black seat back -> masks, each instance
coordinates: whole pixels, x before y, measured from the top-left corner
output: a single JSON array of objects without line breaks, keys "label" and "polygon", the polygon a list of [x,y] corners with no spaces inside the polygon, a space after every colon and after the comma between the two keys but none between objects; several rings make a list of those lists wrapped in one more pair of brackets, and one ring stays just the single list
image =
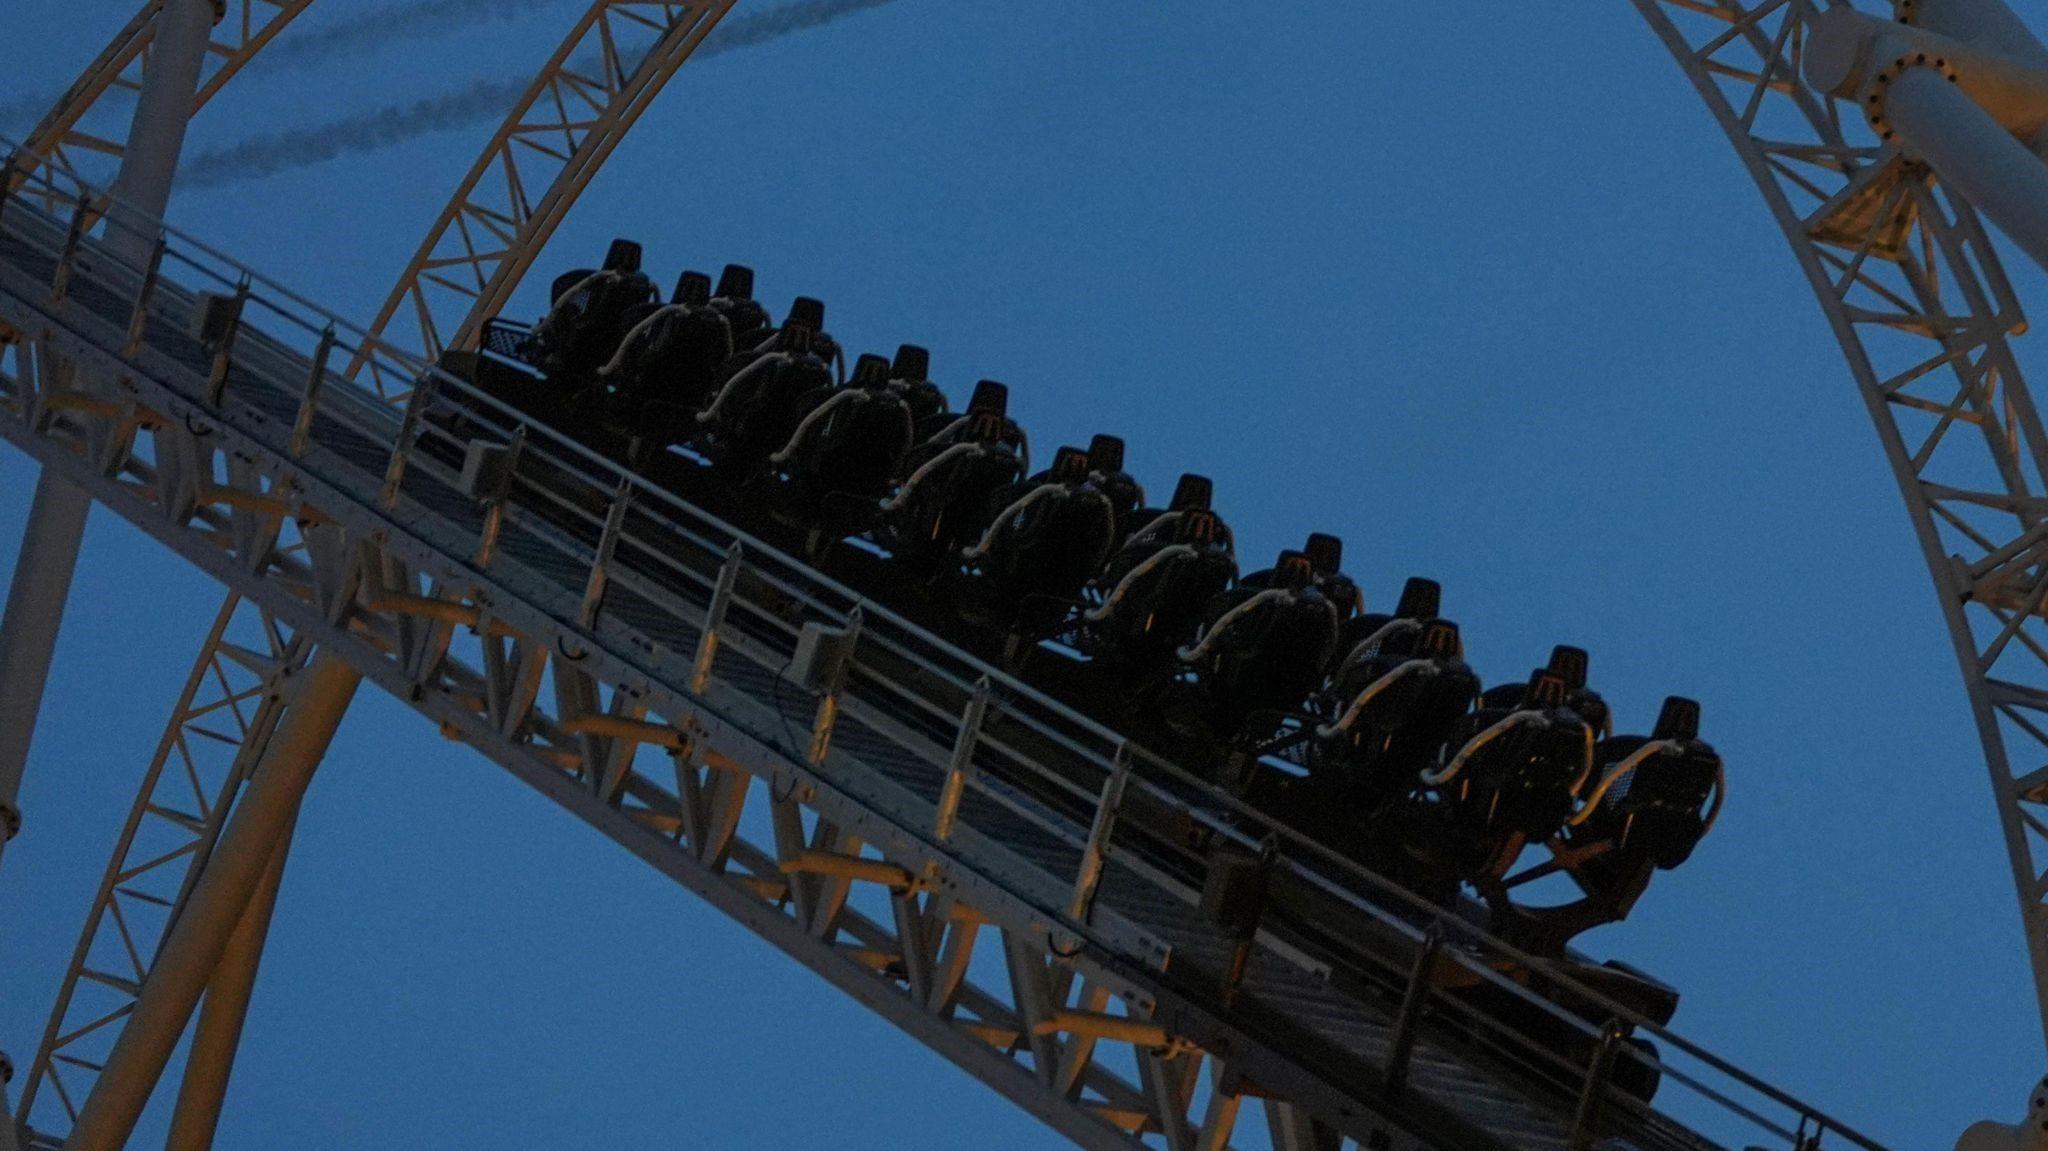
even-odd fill
[{"label": "black seat back", "polygon": [[1405,584],[1394,614],[1398,618],[1429,620],[1438,617],[1441,612],[1442,588],[1436,581],[1420,577],[1411,577]]},{"label": "black seat back", "polygon": [[1317,575],[1334,575],[1342,570],[1343,544],[1341,538],[1323,533],[1311,533],[1303,550]]},{"label": "black seat back", "polygon": [[863,354],[858,359],[849,386],[872,390],[886,389],[890,381],[890,362],[877,354]]},{"label": "black seat back", "polygon": [[1206,512],[1212,509],[1214,485],[1210,477],[1189,473],[1179,477],[1168,511],[1200,510]]},{"label": "black seat back", "polygon": [[755,272],[749,267],[737,264],[728,264],[722,269],[715,294],[716,298],[737,301],[753,299]]},{"label": "black seat back", "polygon": [[912,382],[926,381],[929,377],[930,355],[928,350],[920,346],[905,343],[899,346],[891,370],[891,378]]},{"label": "black seat back", "polygon": [[1087,455],[1090,470],[1107,475],[1123,471],[1125,457],[1125,443],[1120,437],[1104,434],[1097,434],[1091,440]]},{"label": "black seat back", "polygon": [[679,278],[671,298],[673,304],[695,307],[708,304],[711,297],[711,281],[707,274],[697,271],[684,271]]},{"label": "black seat back", "polygon": [[603,270],[630,273],[641,272],[643,254],[642,245],[635,241],[623,238],[615,238],[610,244],[603,265]]},{"label": "black seat back", "polygon": [[1653,739],[1681,741],[1693,741],[1698,739],[1701,719],[1701,705],[1696,701],[1683,697],[1671,696],[1664,701],[1652,735]]},{"label": "black seat back", "polygon": [[799,296],[793,300],[784,323],[785,328],[801,327],[814,332],[824,331],[825,305],[821,300],[806,296]]},{"label": "black seat back", "polygon": [[966,410],[970,415],[992,415],[1000,419],[1007,418],[1008,387],[1001,382],[983,379],[976,384]]}]

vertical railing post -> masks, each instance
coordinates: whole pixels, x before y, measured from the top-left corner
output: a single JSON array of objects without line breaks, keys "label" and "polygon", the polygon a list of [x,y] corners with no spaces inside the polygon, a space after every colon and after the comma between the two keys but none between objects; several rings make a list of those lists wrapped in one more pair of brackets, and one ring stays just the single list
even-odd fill
[{"label": "vertical railing post", "polygon": [[72,216],[52,282],[50,304],[53,308],[62,304],[66,298],[74,270],[77,255],[85,233],[90,223],[90,196],[81,194]]},{"label": "vertical railing post", "polygon": [[864,610],[857,603],[847,618],[840,650],[829,682],[825,684],[814,718],[807,760],[813,766],[821,765],[826,758],[839,711],[839,698],[864,626]]},{"label": "vertical railing post", "polygon": [[139,354],[146,335],[149,306],[159,282],[162,264],[167,250],[167,240],[161,234],[154,244],[134,301],[123,350],[124,358],[132,359]]},{"label": "vertical railing post", "polygon": [[475,559],[478,568],[487,570],[493,560],[498,539],[501,533],[506,503],[510,498],[518,467],[527,443],[528,433],[527,426],[522,422],[517,428],[503,455],[502,472],[497,477],[485,499],[485,515]]},{"label": "vertical railing post", "polygon": [[289,451],[293,458],[302,458],[307,450],[320,395],[325,385],[328,366],[337,338],[332,324],[324,328],[313,356],[311,366],[289,442]]},{"label": "vertical railing post", "polygon": [[1603,1029],[1588,1070],[1576,1110],[1569,1145],[1572,1151],[1592,1151],[1605,1097],[1609,1089],[1613,1065],[1622,1036],[1622,1029],[1618,1022],[1610,1021]]},{"label": "vertical railing post", "polygon": [[721,566],[707,610],[704,626],[695,657],[690,684],[691,693],[701,696],[709,686],[720,641],[720,632],[732,600],[737,579],[744,564],[744,548],[735,540],[727,550],[725,560]]},{"label": "vertical railing post", "polygon": [[242,314],[250,295],[250,284],[246,275],[238,280],[234,294],[222,305],[226,310],[224,325],[215,342],[206,387],[206,396],[208,405],[217,409],[222,402],[228,375],[232,365],[233,350],[241,328]]},{"label": "vertical railing post", "polygon": [[579,624],[587,630],[595,625],[609,579],[609,569],[630,504],[633,491],[630,477],[622,477],[614,493],[596,549],[579,613]]},{"label": "vertical railing post", "polygon": [[394,443],[380,496],[380,506],[389,511],[396,507],[404,474],[419,424],[430,397],[434,378],[431,373],[419,378],[408,398],[401,425]]},{"label": "vertical railing post", "polygon": [[1405,1088],[1422,1015],[1430,995],[1433,969],[1446,937],[1441,921],[1431,922],[1420,941],[1420,945],[1396,1018],[1396,1024],[1382,1087],[1383,1097],[1390,1102],[1398,1098]]},{"label": "vertical railing post", "polygon": [[1069,910],[1070,917],[1079,922],[1088,922],[1106,863],[1106,855],[1113,835],[1118,812],[1130,775],[1132,760],[1128,743],[1119,744],[1109,775],[1102,788],[1097,809],[1083,853]]},{"label": "vertical railing post", "polygon": [[991,681],[985,675],[977,682],[974,692],[964,710],[959,731],[952,752],[947,773],[938,802],[934,826],[935,837],[941,844],[950,842],[967,781],[973,766],[973,758],[991,695]]}]

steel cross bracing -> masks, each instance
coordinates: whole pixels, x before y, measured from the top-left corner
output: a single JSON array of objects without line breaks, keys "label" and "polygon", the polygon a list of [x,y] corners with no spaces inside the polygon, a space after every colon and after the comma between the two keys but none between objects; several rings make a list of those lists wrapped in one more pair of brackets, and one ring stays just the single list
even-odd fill
[{"label": "steel cross bracing", "polygon": [[[497,130],[427,234],[368,330],[381,336],[400,311],[408,311],[420,334],[416,349],[432,361],[446,348],[472,347],[484,321],[501,311],[543,245],[594,175],[667,82],[730,9],[735,0],[692,0],[676,3],[653,0],[594,0]],[[378,363],[374,357],[351,360],[345,374],[354,379],[367,368],[375,379]]]},{"label": "steel cross bracing", "polygon": [[[1392,977],[1368,964],[1338,972],[1284,933],[1261,935],[1237,1011],[1219,1009],[1217,966],[1227,951],[1156,844],[1120,829],[1115,814],[1141,805],[1240,839],[1268,831],[1160,763],[999,675],[988,720],[975,719],[979,664],[831,583],[539,429],[512,431],[502,410],[445,376],[413,389],[402,413],[322,369],[363,346],[400,376],[423,368],[191,240],[166,234],[154,269],[120,267],[80,227],[20,199],[0,206],[0,317],[122,388],[87,395],[12,372],[0,381],[0,433],[250,600],[609,835],[1084,1146],[1219,1147],[1264,1135],[1276,1146],[1582,1147],[1604,1131],[1642,1149],[1708,1146],[1674,1122],[1608,1090],[1600,1058],[1576,1068],[1434,988],[1443,965],[1517,995],[1493,966],[1524,961],[1459,924],[1436,965],[1413,963],[1418,929],[1357,892],[1398,899],[1290,840],[1281,865],[1393,944]],[[1645,1026],[1665,1046],[1665,1082],[1710,1103],[1717,1136],[1783,1146],[1824,1129],[1862,1147],[1875,1144],[1663,1030]],[[857,627],[859,646],[843,688],[819,698],[779,679],[801,619]],[[454,476],[466,441],[524,445],[516,482],[502,491],[462,491]],[[211,349],[189,340],[190,279],[238,295],[247,320]],[[1247,1098],[1268,1116],[1264,1132],[1235,1123]],[[290,521],[304,548],[261,545]],[[1527,1003],[1591,1034],[1594,1026],[1532,998]]]},{"label": "steel cross bracing", "polygon": [[[122,154],[129,107],[123,102],[102,102],[110,90],[138,91],[165,0],[149,0],[73,84],[26,139],[25,164],[5,182],[32,195],[50,186],[28,181],[34,165],[46,161],[90,180],[100,180],[115,170]],[[265,46],[273,40],[313,0],[231,0],[223,6],[216,0],[224,15],[214,30],[195,97],[194,112],[203,107]]]},{"label": "steel cross bracing", "polygon": [[[232,595],[214,622],[121,832],[22,1090],[21,1113],[33,1118],[44,1087],[50,1092],[42,1111],[61,1114],[67,1128],[96,1076],[99,1065],[153,965],[155,953],[216,841],[233,800],[277,725],[290,683],[311,655],[313,645],[255,605]],[[276,549],[298,550],[279,540],[277,519],[232,506],[213,514],[217,529],[234,537],[233,554],[251,561]]]},{"label": "steel cross bracing", "polygon": [[1687,71],[1744,159],[1821,301],[1894,469],[1953,637],[1990,774],[2016,885],[2045,1029],[2048,1019],[2048,740],[2048,439],[2009,342],[2026,327],[2023,313],[1976,212],[1915,159],[1868,136],[1861,111],[1809,88],[1802,74],[1805,25],[1825,8],[1809,0],[1633,0]]}]

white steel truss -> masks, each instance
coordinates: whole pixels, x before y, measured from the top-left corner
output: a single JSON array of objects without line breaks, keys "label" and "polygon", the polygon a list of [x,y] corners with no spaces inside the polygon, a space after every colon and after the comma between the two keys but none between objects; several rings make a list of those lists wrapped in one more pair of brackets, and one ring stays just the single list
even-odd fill
[{"label": "white steel truss", "polygon": [[1872,137],[1861,109],[1811,89],[1801,72],[1809,22],[1841,0],[1633,0],[1693,81],[1755,178],[1834,330],[1894,471],[1949,626],[1983,748],[2019,899],[2044,1026],[2048,1026],[2048,684],[2048,440],[2009,341],[2027,322],[1977,212],[1916,159]]},{"label": "white steel truss", "polygon": [[[485,320],[501,311],[538,253],[593,176],[669,80],[731,8],[735,0],[594,0],[491,138],[433,225],[368,329],[381,336],[403,309],[418,326],[418,350],[431,362],[446,348],[472,347]],[[373,360],[360,358],[347,365],[350,379],[377,367]]]},{"label": "white steel truss", "polygon": [[[104,106],[101,99],[111,90],[139,91],[165,0],[149,0],[80,76],[25,140],[24,161],[6,181],[11,189],[26,188],[30,195],[47,185],[30,181],[35,166],[46,162],[98,182],[117,167],[123,150],[125,108]],[[195,98],[194,113],[205,106],[253,57],[309,6],[312,0],[234,0],[227,4],[214,0],[223,15],[213,32]]]},{"label": "white steel truss", "polygon": [[[304,667],[313,645],[255,605],[232,594],[216,619],[151,763],[95,896],[85,928],[60,988],[52,1015],[23,1087],[20,1107],[25,1120],[34,1118],[43,1089],[48,1089],[42,1112],[60,1114],[65,1128],[74,1120],[112,1041],[153,966],[158,947],[188,896],[223,825],[232,800],[265,748],[283,710],[285,685]],[[233,505],[215,510],[237,556],[252,564],[278,546],[276,522],[253,522],[259,513]],[[53,1120],[45,1130],[63,1129]]]},{"label": "white steel truss", "polygon": [[[1531,962],[1451,919],[1458,947],[1434,948],[1415,924],[1356,894],[1398,897],[1240,809],[1093,725],[542,428],[515,431],[501,408],[193,242],[166,232],[152,268],[122,266],[83,234],[91,196],[64,221],[27,202],[0,203],[0,318],[121,387],[87,394],[13,374],[0,376],[0,434],[311,641],[1084,1146],[1224,1147],[1262,1133],[1237,1126],[1242,1099],[1260,1099],[1274,1147],[1586,1147],[1611,1132],[1644,1151],[1708,1147],[1700,1136],[1612,1088],[1613,1041],[1581,1067],[1435,988],[1447,969],[1597,1041],[1604,1028],[1525,993],[1496,969]],[[1224,947],[1186,882],[1118,822],[1134,806],[1226,839],[1283,838],[1282,874],[1341,903],[1392,960],[1393,977],[1362,967],[1343,977],[1286,935],[1259,935],[1236,1009],[1223,1002],[1215,974]],[[1698,1092],[1725,1140],[1789,1145],[1824,1131],[1868,1149],[1870,1140],[1645,1021],[1634,1020],[1669,1049],[1659,1064],[1667,1084]],[[781,678],[802,624],[837,628],[859,637],[846,679],[818,694]],[[464,490],[457,478],[464,449],[477,442],[526,445],[515,483],[501,491]],[[401,412],[325,369],[337,357],[365,352],[414,386]],[[184,278],[233,294],[248,319],[204,347],[187,335],[195,301]],[[288,521],[305,546],[276,546]]]}]

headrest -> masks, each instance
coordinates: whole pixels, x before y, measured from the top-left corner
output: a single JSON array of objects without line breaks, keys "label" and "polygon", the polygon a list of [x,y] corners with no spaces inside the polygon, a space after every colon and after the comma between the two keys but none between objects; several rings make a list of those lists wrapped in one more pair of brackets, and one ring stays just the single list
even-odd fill
[{"label": "headrest", "polygon": [[1308,538],[1303,550],[1318,575],[1334,575],[1342,570],[1343,544],[1339,537],[1323,533],[1312,533]]},{"label": "headrest", "polygon": [[852,376],[852,386],[874,389],[886,388],[890,378],[890,364],[888,360],[878,355],[864,354],[858,358]]},{"label": "headrest", "polygon": [[1560,676],[1569,690],[1576,691],[1585,688],[1588,682],[1589,670],[1589,655],[1584,649],[1567,645],[1554,646],[1547,669]]},{"label": "headrest", "polygon": [[1091,440],[1088,452],[1090,470],[1107,474],[1123,471],[1125,458],[1125,443],[1120,437],[1104,434],[1097,434]]},{"label": "headrest", "polygon": [[1055,483],[1078,483],[1086,480],[1090,471],[1088,454],[1077,447],[1063,446],[1057,450],[1050,472],[1050,477]]},{"label": "headrest", "polygon": [[1429,658],[1456,658],[1462,654],[1462,642],[1458,625],[1448,620],[1432,619],[1425,626],[1417,647],[1422,657]]},{"label": "headrest", "polygon": [[909,381],[923,381],[929,378],[930,352],[923,347],[911,344],[902,344],[897,351],[891,372],[892,378]]},{"label": "headrest", "polygon": [[706,304],[711,297],[711,281],[707,274],[695,271],[685,271],[678,280],[671,301],[675,305],[700,306]]},{"label": "headrest", "polygon": [[603,265],[604,270],[633,273],[641,271],[642,261],[642,246],[637,242],[619,237],[611,242]]},{"label": "headrest", "polygon": [[1183,544],[1208,545],[1215,543],[1220,535],[1221,522],[1213,513],[1205,509],[1193,509],[1184,514],[1175,526],[1175,542]]},{"label": "headrest", "polygon": [[1312,582],[1315,573],[1309,557],[1301,551],[1283,550],[1278,556],[1273,570],[1271,586],[1280,589],[1296,589],[1306,587]]},{"label": "headrest", "polygon": [[1566,700],[1566,687],[1563,679],[1547,669],[1536,669],[1532,675],[1522,705],[1523,709],[1546,710],[1565,706]]},{"label": "headrest", "polygon": [[749,300],[753,298],[755,279],[754,271],[749,267],[737,264],[727,264],[722,272],[715,293],[715,297],[736,300]]},{"label": "headrest", "polygon": [[1441,608],[1441,586],[1436,581],[1419,577],[1411,577],[1405,584],[1395,612],[1396,617],[1427,621],[1438,616]]},{"label": "headrest", "polygon": [[1672,695],[1664,700],[1652,737],[1658,739],[1689,741],[1698,739],[1701,717],[1701,706],[1697,701]]},{"label": "headrest", "polygon": [[784,327],[800,327],[819,332],[824,331],[825,304],[819,299],[800,295],[792,302]]},{"label": "headrest", "polygon": [[814,332],[808,328],[800,326],[787,326],[780,330],[776,345],[778,351],[791,355],[806,355],[812,352]]},{"label": "headrest", "polygon": [[1212,511],[1213,491],[1213,481],[1207,477],[1190,473],[1179,478],[1168,510],[1175,511],[1199,510]]},{"label": "headrest", "polygon": [[1006,417],[1008,390],[1006,385],[992,380],[982,380],[976,384],[966,410],[973,414],[991,414],[998,417]]}]

